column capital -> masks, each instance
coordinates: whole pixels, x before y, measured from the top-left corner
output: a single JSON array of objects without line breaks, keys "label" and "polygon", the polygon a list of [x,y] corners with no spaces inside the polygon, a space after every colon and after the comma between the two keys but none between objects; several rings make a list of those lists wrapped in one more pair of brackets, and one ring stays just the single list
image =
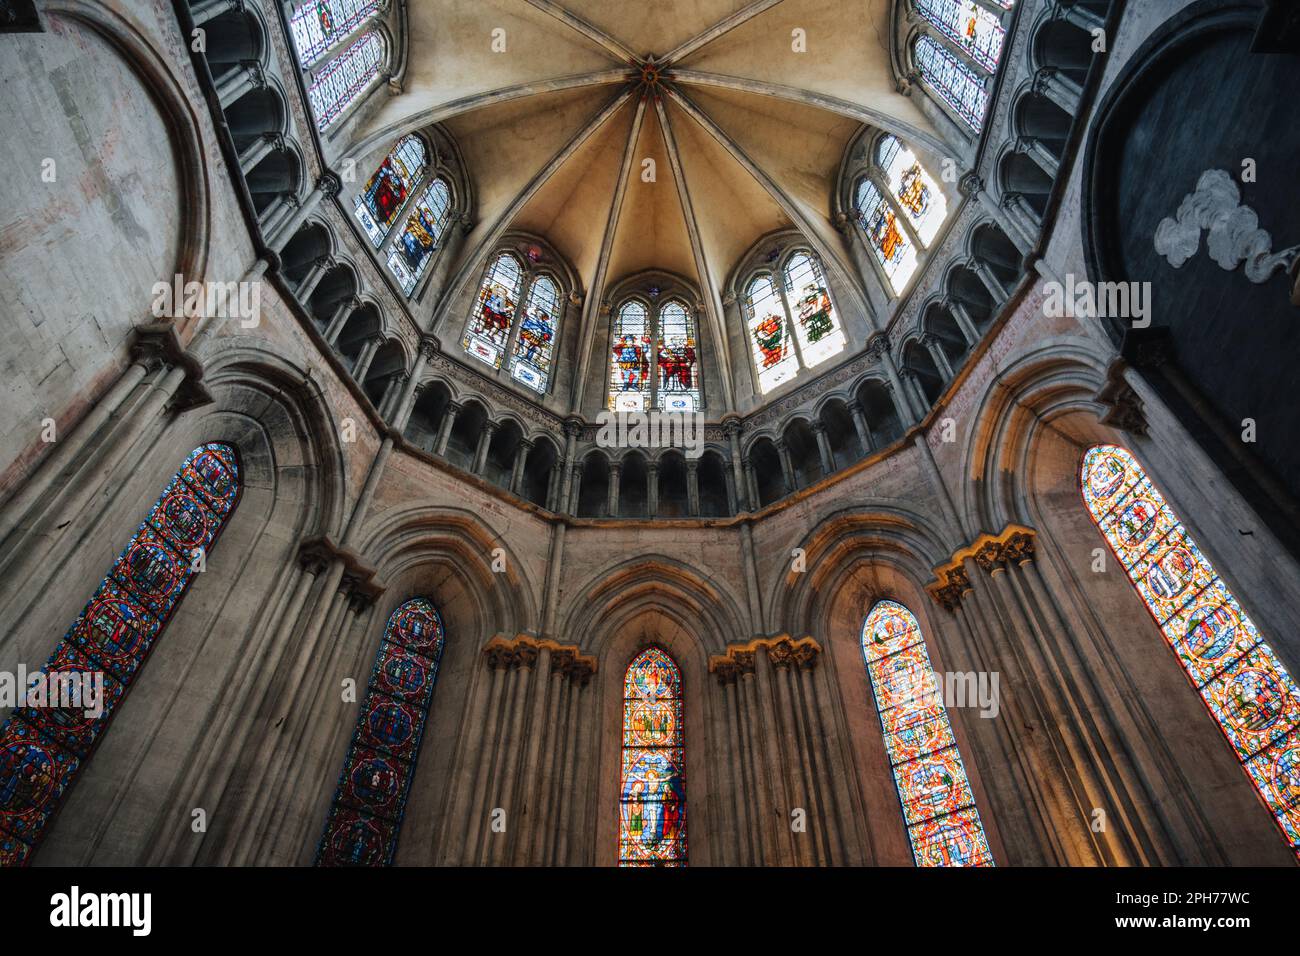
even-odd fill
[{"label": "column capital", "polygon": [[322,174],[317,183],[317,187],[327,198],[335,198],[342,192],[342,182],[340,177],[333,172],[328,170]]},{"label": "column capital", "polygon": [[823,650],[817,641],[809,636],[796,639],[787,634],[756,638],[744,644],[729,645],[725,654],[711,657],[709,663],[709,671],[718,675],[720,685],[729,682],[733,676],[742,676],[747,673],[753,673],[757,653],[764,652],[774,666],[807,669],[815,666]]},{"label": "column capital", "polygon": [[877,331],[870,336],[867,343],[866,348],[867,353],[875,360],[879,361],[890,352],[890,342],[888,334],[882,331]]}]

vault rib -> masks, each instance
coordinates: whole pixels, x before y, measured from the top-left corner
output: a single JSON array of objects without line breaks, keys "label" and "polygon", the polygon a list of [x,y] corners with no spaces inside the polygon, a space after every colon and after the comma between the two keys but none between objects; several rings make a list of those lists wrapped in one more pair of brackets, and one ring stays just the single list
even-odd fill
[{"label": "vault rib", "polygon": [[699,34],[685,41],[657,61],[669,66],[692,54],[713,41],[745,23],[781,2],[783,0],[755,0],[747,6],[726,17]]},{"label": "vault rib", "polygon": [[619,62],[626,63],[639,64],[642,58],[621,42],[583,18],[573,13],[552,0],[526,0],[529,4],[559,20],[575,31],[601,47]]}]

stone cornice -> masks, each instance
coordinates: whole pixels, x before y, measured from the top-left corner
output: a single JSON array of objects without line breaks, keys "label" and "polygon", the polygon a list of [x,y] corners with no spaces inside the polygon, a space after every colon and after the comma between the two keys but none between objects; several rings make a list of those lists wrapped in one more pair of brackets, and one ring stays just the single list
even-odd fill
[{"label": "stone cornice", "polygon": [[558,670],[572,681],[585,685],[598,668],[595,657],[582,655],[576,645],[562,643],[548,639],[540,639],[522,633],[511,638],[503,633],[493,637],[484,647],[482,652],[491,668],[507,668],[520,666],[533,667],[543,649],[549,650],[552,656],[551,671]]},{"label": "stone cornice", "polygon": [[773,665],[779,667],[813,668],[822,652],[820,644],[810,636],[794,639],[788,633],[774,636],[755,638],[746,643],[729,645],[723,655],[712,656],[709,660],[709,672],[716,676],[720,684],[732,683],[743,674],[753,672],[755,665],[755,655],[761,649],[765,650]]},{"label": "stone cornice", "polygon": [[934,568],[935,580],[926,586],[926,590],[935,601],[949,610],[955,610],[962,598],[972,587],[963,563],[968,559],[974,560],[979,567],[990,574],[1004,569],[1008,563],[1024,564],[1034,558],[1036,532],[1029,527],[1012,523],[997,533],[982,533],[970,543],[959,549],[946,561]]}]

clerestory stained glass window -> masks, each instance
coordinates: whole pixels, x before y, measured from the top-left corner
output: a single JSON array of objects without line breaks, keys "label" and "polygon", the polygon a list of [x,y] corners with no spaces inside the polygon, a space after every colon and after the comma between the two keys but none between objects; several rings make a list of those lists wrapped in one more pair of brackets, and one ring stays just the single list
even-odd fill
[{"label": "clerestory stained glass window", "polygon": [[882,599],[867,614],[861,636],[863,652],[916,866],[992,866],[992,856],[951,726],[938,679],[915,616],[903,604]]},{"label": "clerestory stained glass window", "polygon": [[494,260],[484,276],[475,301],[474,311],[466,328],[462,344],[468,354],[496,368],[501,366],[518,304],[524,275],[522,266],[516,257],[508,253],[503,253]]},{"label": "clerestory stained glass window", "polygon": [[772,276],[764,274],[752,279],[746,291],[745,307],[747,330],[759,382],[760,391],[764,393],[793,378],[798,373],[798,362],[791,338],[790,325],[783,303]]},{"label": "clerestory stained glass window", "polygon": [[865,233],[871,248],[895,293],[901,293],[917,268],[917,252],[901,227],[895,209],[870,179],[864,177],[856,188],[855,211],[859,224]]},{"label": "clerestory stained glass window", "polygon": [[426,151],[421,138],[409,134],[398,142],[367,182],[356,203],[355,215],[375,248],[379,249],[414,187],[422,176],[426,162]]},{"label": "clerestory stained glass window", "polygon": [[432,601],[419,596],[398,606],[387,622],[367,690],[315,859],[318,866],[384,866],[392,863],[445,641],[445,632],[441,616]]},{"label": "clerestory stained glass window", "polygon": [[540,275],[532,282],[514,346],[510,369],[512,377],[540,393],[545,393],[549,381],[555,337],[562,308],[559,290],[555,282],[548,276]]},{"label": "clerestory stained glass window", "polygon": [[1132,454],[1117,445],[1097,445],[1084,454],[1080,476],[1082,495],[1091,515],[1201,699],[1221,729],[1293,851],[1300,855],[1300,688]]},{"label": "clerestory stained glass window", "polygon": [[987,70],[992,72],[996,69],[1005,36],[999,17],[974,0],[914,0],[919,13]]},{"label": "clerestory stained glass window", "polygon": [[451,192],[446,182],[440,178],[433,180],[414,204],[403,228],[396,238],[388,258],[388,268],[406,295],[411,295],[445,234],[451,215]]},{"label": "clerestory stained glass window", "polygon": [[988,102],[988,94],[981,79],[957,57],[930,36],[918,36],[914,46],[914,61],[925,82],[976,132],[981,130]]},{"label": "clerestory stained glass window", "polygon": [[[26,865],[67,792],[89,759],[121,702],[128,693],[196,575],[204,568],[241,495],[241,479],[237,451],[226,443],[201,444],[185,460],[40,672],[70,689],[63,706],[23,706],[13,711],[0,732],[0,865]],[[87,682],[102,679],[102,698],[97,702],[86,696]]]},{"label": "clerestory stained glass window", "polygon": [[315,74],[308,91],[308,99],[319,130],[323,131],[347,109],[376,77],[384,61],[384,45],[377,33],[366,32],[336,58],[331,60]]},{"label": "clerestory stained glass window", "polygon": [[687,844],[682,683],[680,669],[666,651],[654,645],[636,656],[625,671],[619,818],[619,861],[621,866],[685,866],[687,861]]},{"label": "clerestory stained glass window", "polygon": [[622,304],[614,315],[611,327],[610,379],[608,405],[614,412],[644,411],[648,409],[651,389],[650,366],[651,331],[649,308],[639,300],[631,299]]},{"label": "clerestory stained glass window", "polygon": [[671,300],[662,306],[659,312],[657,362],[658,371],[657,402],[659,408],[672,412],[693,412],[697,410],[700,398],[694,318],[687,306],[679,300]]},{"label": "clerestory stained glass window", "polygon": [[933,241],[947,214],[947,200],[915,154],[896,137],[887,134],[880,142],[877,154],[877,162],[894,198],[907,215],[922,244],[928,247]]},{"label": "clerestory stained glass window", "polygon": [[314,0],[297,6],[290,18],[290,30],[301,66],[305,68],[310,66],[335,43],[344,38],[381,5],[379,0]]},{"label": "clerestory stained glass window", "polygon": [[816,259],[804,252],[798,252],[786,262],[784,272],[786,297],[794,316],[794,326],[799,342],[801,359],[805,367],[812,367],[842,351],[846,343],[821,265]]}]

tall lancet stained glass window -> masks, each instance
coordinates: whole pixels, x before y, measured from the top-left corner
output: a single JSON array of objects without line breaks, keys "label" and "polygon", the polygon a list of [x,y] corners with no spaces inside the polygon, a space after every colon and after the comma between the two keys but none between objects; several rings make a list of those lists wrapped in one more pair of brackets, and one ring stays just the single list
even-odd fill
[{"label": "tall lancet stained glass window", "polygon": [[913,48],[915,64],[925,82],[976,132],[981,130],[988,99],[983,80],[956,56],[931,37],[923,35],[917,38]]},{"label": "tall lancet stained glass window", "polygon": [[392,863],[446,636],[441,616],[432,601],[419,596],[400,605],[389,617],[316,858],[318,866],[380,866]]},{"label": "tall lancet stained glass window", "polygon": [[812,367],[840,352],[846,343],[821,264],[807,253],[798,252],[789,259],[784,268],[785,290],[793,315],[804,367]]},{"label": "tall lancet stained glass window", "polygon": [[462,345],[468,354],[498,369],[505,356],[505,350],[518,305],[523,279],[523,270],[519,260],[509,253],[502,253],[493,262],[484,276],[475,302],[474,311],[467,325]]},{"label": "tall lancet stained glass window", "polygon": [[687,861],[687,847],[682,684],[679,667],[663,649],[653,645],[634,658],[624,674],[623,740],[620,785],[619,861],[621,866],[684,866]]},{"label": "tall lancet stained glass window", "polygon": [[901,293],[917,268],[917,251],[903,231],[894,208],[886,199],[872,180],[864,176],[857,187],[855,199],[855,209],[859,223],[894,292]]},{"label": "tall lancet stained glass window", "polygon": [[916,0],[916,7],[924,18],[933,24],[947,37],[964,50],[982,67],[991,72],[996,69],[1005,34],[998,16],[974,0]]},{"label": "tall lancet stained glass window", "polygon": [[372,13],[378,9],[381,0],[311,0],[298,6],[290,16],[290,31],[298,54],[300,65],[305,68],[310,66],[333,45],[344,38]]},{"label": "tall lancet stained glass window", "polygon": [[449,223],[451,211],[451,192],[446,182],[439,177],[429,185],[414,204],[401,231],[395,240],[388,258],[388,268],[408,296],[414,291],[419,279],[432,259],[432,254],[441,242]]},{"label": "tall lancet stained glass window", "polygon": [[917,619],[904,605],[883,599],[872,608],[862,627],[862,648],[916,866],[993,866],[992,855],[957,745],[941,692]]},{"label": "tall lancet stained glass window", "polygon": [[1132,454],[1117,445],[1097,445],[1084,454],[1080,478],[1085,504],[1205,706],[1214,717],[1293,851],[1300,853],[1300,689],[1245,611]]},{"label": "tall lancet stained glass window", "polygon": [[878,165],[888,184],[894,198],[907,215],[922,244],[928,248],[935,238],[947,214],[947,200],[913,151],[892,135],[887,135],[880,140],[877,152]]},{"label": "tall lancet stained glass window", "polygon": [[799,368],[783,303],[772,276],[764,274],[753,279],[746,288],[745,311],[747,329],[761,392],[765,393],[794,377]]},{"label": "tall lancet stained glass window", "polygon": [[648,306],[632,298],[621,305],[613,316],[611,342],[609,409],[616,412],[643,411],[648,409],[651,390],[651,357],[650,316]]},{"label": "tall lancet stained glass window", "polygon": [[562,312],[560,293],[556,284],[549,276],[539,275],[531,284],[513,350],[509,373],[513,378],[540,393],[545,393],[549,382],[554,344],[559,318]]},{"label": "tall lancet stained glass window", "polygon": [[[242,485],[236,449],[226,443],[208,443],[196,448],[185,460],[42,669],[46,688],[54,674],[72,692],[58,701],[72,706],[23,706],[13,711],[0,733],[0,865],[26,864],[74,781],[90,757],[200,569],[209,565],[214,547],[238,502]],[[97,702],[81,694],[92,675],[103,675],[102,698]]]},{"label": "tall lancet stained glass window", "polygon": [[377,76],[384,59],[384,43],[376,33],[368,32],[361,35],[352,45],[317,71],[308,89],[308,99],[319,130],[324,130],[340,116]]},{"label": "tall lancet stained glass window", "polygon": [[700,402],[699,373],[697,359],[695,321],[688,307],[679,300],[671,300],[660,307],[659,316],[657,360],[658,373],[657,404],[662,410],[673,412],[695,412]]},{"label": "tall lancet stained glass window", "polygon": [[369,179],[357,199],[355,215],[375,248],[381,247],[385,238],[424,171],[426,160],[426,150],[421,138],[409,134],[399,141]]}]

